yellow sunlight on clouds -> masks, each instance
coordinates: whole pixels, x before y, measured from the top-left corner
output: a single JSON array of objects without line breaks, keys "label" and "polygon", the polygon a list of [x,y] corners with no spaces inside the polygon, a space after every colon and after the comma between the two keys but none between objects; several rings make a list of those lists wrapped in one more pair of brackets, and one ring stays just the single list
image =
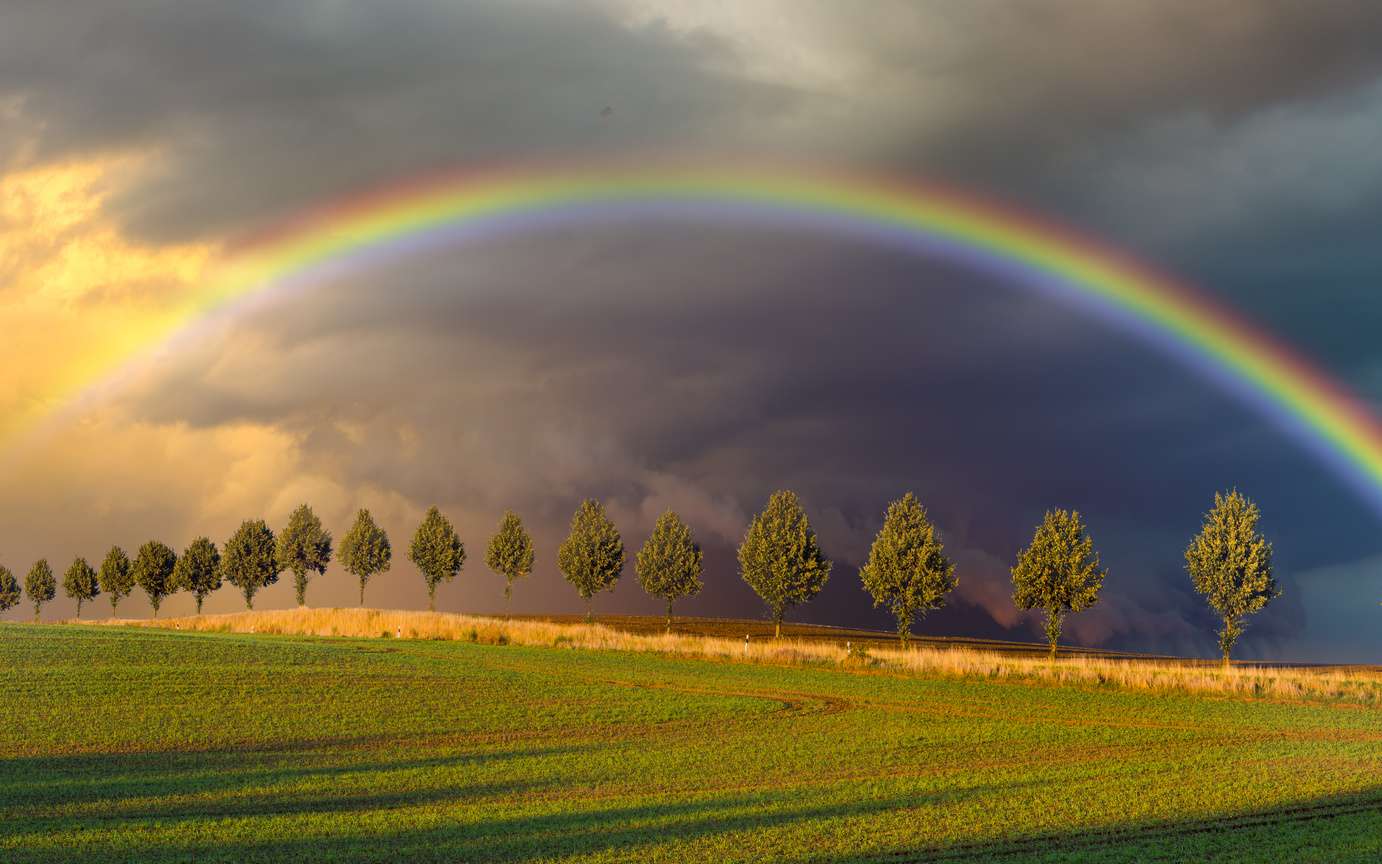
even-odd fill
[{"label": "yellow sunlight on clouds", "polygon": [[140,157],[114,157],[36,168],[0,176],[0,358],[0,447],[25,427],[44,416],[133,353],[167,333],[181,304],[195,291],[216,252],[212,244],[142,246],[125,237],[101,209],[108,196],[140,164]]}]

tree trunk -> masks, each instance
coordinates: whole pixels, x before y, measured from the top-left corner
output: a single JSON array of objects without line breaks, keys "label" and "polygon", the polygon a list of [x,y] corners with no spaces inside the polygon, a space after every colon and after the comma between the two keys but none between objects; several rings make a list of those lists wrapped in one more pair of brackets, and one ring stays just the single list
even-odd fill
[{"label": "tree trunk", "polygon": [[80,621],[81,616],[82,602],[82,598],[78,596],[77,601],[77,617]]},{"label": "tree trunk", "polygon": [[196,595],[196,613],[199,617],[202,613],[202,606],[204,598],[202,595]]},{"label": "tree trunk", "polygon": [[1048,616],[1045,628],[1049,643],[1049,659],[1053,661],[1057,658],[1058,642],[1062,627],[1063,616],[1060,611],[1052,609],[1047,612]]},{"label": "tree trunk", "polygon": [[41,619],[40,620],[41,610],[41,603],[35,603],[34,610],[34,623],[39,623]]},{"label": "tree trunk", "polygon": [[776,613],[774,617],[774,622],[775,628],[774,639],[776,640],[780,638],[781,631],[782,615],[781,613]]},{"label": "tree trunk", "polygon": [[307,587],[307,582],[306,571],[299,573],[295,573],[295,590],[299,608],[305,607],[305,595]]},{"label": "tree trunk", "polygon": [[903,650],[908,649],[910,638],[910,615],[898,615],[897,620],[898,627],[897,629],[900,645]]},{"label": "tree trunk", "polygon": [[586,624],[593,624],[594,621],[593,616],[593,598],[586,598],[587,609],[586,620]]},{"label": "tree trunk", "polygon": [[364,607],[365,580],[361,579],[360,584],[359,596],[360,598],[360,606]]},{"label": "tree trunk", "polygon": [[666,629],[666,633],[670,635],[672,631],[672,622],[673,618],[672,614],[673,608],[673,601],[669,600],[667,604]]},{"label": "tree trunk", "polygon": [[429,586],[429,611],[434,612],[435,610],[435,584]]}]

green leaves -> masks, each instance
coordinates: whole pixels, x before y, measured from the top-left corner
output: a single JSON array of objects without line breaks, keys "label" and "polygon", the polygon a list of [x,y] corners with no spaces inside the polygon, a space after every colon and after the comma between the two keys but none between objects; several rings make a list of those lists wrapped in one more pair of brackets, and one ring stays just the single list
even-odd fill
[{"label": "green leaves", "polygon": [[176,562],[176,555],[169,547],[158,541],[150,541],[142,545],[133,564],[132,570],[135,582],[147,595],[156,618],[158,613],[162,600],[177,591],[178,587],[173,578]]},{"label": "green leaves", "polygon": [[391,544],[385,531],[376,524],[367,509],[360,509],[355,521],[343,539],[340,550],[340,560],[345,570],[358,578],[360,589],[360,604],[364,605],[364,593],[366,584],[373,575],[388,571],[391,566]]},{"label": "green leaves", "polygon": [[1202,528],[1185,551],[1186,567],[1196,589],[1224,622],[1219,634],[1219,642],[1225,664],[1229,662],[1232,647],[1243,632],[1245,617],[1260,610],[1282,593],[1273,576],[1271,544],[1255,530],[1261,514],[1257,505],[1233,489],[1227,496],[1216,492],[1213,507],[1205,516]]},{"label": "green leaves", "polygon": [[820,591],[828,579],[831,563],[821,552],[814,532],[796,494],[790,491],[778,491],[772,495],[763,511],[754,518],[738,551],[741,577],[767,604],[779,635],[781,622],[787,609],[810,600]]},{"label": "green leaves", "polygon": [[221,557],[214,543],[204,536],[196,539],[189,545],[177,563],[174,570],[174,582],[178,589],[190,591],[195,597],[197,614],[201,614],[204,598],[222,586]]},{"label": "green leaves", "polygon": [[955,565],[945,555],[936,529],[929,521],[924,508],[909,491],[902,499],[891,502],[886,512],[884,522],[872,545],[868,559],[860,573],[863,586],[873,597],[875,607],[887,606],[896,618],[900,642],[907,643],[913,617],[944,605],[946,595],[955,588],[958,581],[954,574]]},{"label": "green leaves", "polygon": [[81,617],[81,609],[83,602],[94,598],[100,592],[97,574],[84,558],[78,557],[73,562],[65,573],[63,584],[64,591],[67,597],[77,601],[77,618]]},{"label": "green leaves", "polygon": [[422,575],[427,585],[429,598],[429,610],[435,610],[435,591],[438,584],[443,581],[451,582],[462,568],[466,558],[466,549],[451,524],[434,505],[428,510],[413,539],[409,556]]},{"label": "green leaves", "polygon": [[1097,600],[1106,573],[1099,565],[1099,559],[1078,512],[1058,509],[1046,513],[1029,546],[1021,552],[1011,572],[1014,588],[1013,602],[1020,610],[1043,609],[1047,612],[1046,631],[1051,653],[1054,658],[1064,616],[1092,606]]},{"label": "green leaves", "polygon": [[621,575],[625,562],[625,551],[619,532],[607,516],[602,504],[592,499],[585,499],[572,517],[569,536],[559,546],[557,559],[559,568],[567,580],[587,602],[587,620],[591,619],[590,601],[596,593],[612,589]]},{"label": "green leaves", "polygon": [[535,558],[532,540],[519,517],[511,511],[506,511],[502,518],[497,532],[491,540],[486,551],[486,565],[494,572],[505,577],[506,581],[504,592],[505,600],[510,599],[513,582],[531,574]]},{"label": "green leaves", "polygon": [[42,605],[56,597],[56,579],[46,559],[39,559],[31,568],[26,577],[25,584],[25,591],[29,599],[34,604],[35,620],[39,619]]},{"label": "green leaves", "polygon": [[21,598],[20,586],[12,571],[0,564],[0,612],[6,611],[17,605]]},{"label": "green leaves", "polygon": [[667,625],[670,632],[673,602],[678,598],[698,594],[702,588],[703,552],[695,542],[690,529],[677,514],[669,510],[659,517],[651,534],[636,557],[636,569],[639,582],[648,594],[667,600]]},{"label": "green leaves", "polygon": [[289,571],[294,574],[296,598],[299,606],[305,605],[305,595],[310,573],[324,574],[330,562],[332,554],[332,536],[323,527],[321,522],[309,505],[303,503],[291,514],[288,524],[278,538],[276,552],[276,562],[280,571]]},{"label": "green leaves", "polygon": [[263,520],[245,520],[225,545],[222,560],[222,571],[226,581],[239,588],[245,597],[247,608],[253,609],[253,596],[260,589],[276,583],[281,572],[277,564],[275,537]]},{"label": "green leaves", "polygon": [[117,546],[112,546],[101,566],[98,576],[99,587],[107,594],[111,602],[112,616],[116,613],[119,601],[130,594],[135,586],[131,563],[124,550]]}]

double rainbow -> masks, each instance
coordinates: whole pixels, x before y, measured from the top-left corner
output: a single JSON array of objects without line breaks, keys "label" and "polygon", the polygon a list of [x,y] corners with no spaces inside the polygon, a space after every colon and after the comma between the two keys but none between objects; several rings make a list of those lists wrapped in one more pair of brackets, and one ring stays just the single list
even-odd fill
[{"label": "double rainbow", "polygon": [[365,269],[430,244],[452,243],[477,234],[519,231],[555,221],[578,225],[615,216],[750,220],[848,234],[958,259],[1031,289],[1043,291],[1126,327],[1258,406],[1332,467],[1382,515],[1382,427],[1366,407],[1336,381],[1230,309],[1107,248],[1026,215],[949,191],[899,180],[812,172],[708,167],[643,167],[594,167],[446,173],[356,196],[282,225],[241,247],[218,277],[148,347],[95,374],[57,402],[70,407],[109,386],[147,354],[173,350],[203,322],[218,318],[252,298],[269,297],[295,286]]}]

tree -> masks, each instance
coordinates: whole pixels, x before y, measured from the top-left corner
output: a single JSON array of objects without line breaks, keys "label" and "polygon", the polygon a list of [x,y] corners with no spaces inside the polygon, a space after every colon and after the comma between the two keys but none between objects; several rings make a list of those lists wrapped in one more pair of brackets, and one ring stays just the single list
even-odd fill
[{"label": "tree", "polygon": [[279,570],[293,572],[298,606],[305,606],[305,595],[310,573],[324,574],[332,558],[332,538],[310,506],[303,504],[292,513],[287,526],[278,538],[276,554]]},{"label": "tree", "polygon": [[340,560],[345,570],[358,578],[360,589],[360,605],[364,606],[364,595],[366,583],[372,576],[389,570],[391,566],[391,544],[385,531],[376,524],[368,510],[361,508],[353,525],[343,539],[340,550]]},{"label": "tree", "polygon": [[246,520],[225,544],[222,554],[222,572],[225,580],[240,589],[245,598],[247,609],[253,609],[253,599],[258,590],[276,583],[281,572],[277,565],[275,537],[264,520]]},{"label": "tree", "polygon": [[20,584],[9,569],[0,564],[0,612],[8,611],[20,602],[21,596]]},{"label": "tree", "polygon": [[1030,544],[1021,554],[1011,571],[1014,588],[1013,601],[1022,610],[1043,609],[1046,613],[1045,632],[1049,642],[1050,658],[1055,658],[1064,617],[1087,608],[1096,603],[1106,572],[1099,567],[1099,559],[1078,511],[1055,510],[1047,511]]},{"label": "tree", "polygon": [[25,591],[30,601],[34,606],[34,621],[39,621],[42,605],[52,600],[56,595],[56,579],[46,559],[40,559],[32,567],[26,576]]},{"label": "tree", "polygon": [[73,562],[64,575],[63,587],[65,595],[77,602],[77,616],[80,620],[83,601],[91,600],[100,593],[97,574],[84,558],[78,557]]},{"label": "tree", "polygon": [[507,510],[502,518],[497,532],[491,540],[486,552],[486,564],[493,572],[506,578],[504,593],[506,603],[510,598],[513,583],[518,579],[530,575],[533,569],[535,557],[533,543],[519,516]]},{"label": "tree", "polygon": [[1216,492],[1213,508],[1205,514],[1202,529],[1192,540],[1185,553],[1186,566],[1195,588],[1224,622],[1218,634],[1224,665],[1228,667],[1232,648],[1245,629],[1245,618],[1263,608],[1282,593],[1273,576],[1271,544],[1255,530],[1261,514],[1257,505],[1233,489],[1227,496]]},{"label": "tree", "polygon": [[158,541],[150,541],[141,546],[132,567],[135,582],[147,595],[156,619],[163,600],[178,590],[178,586],[173,577],[177,561],[175,553],[166,545]]},{"label": "tree", "polygon": [[928,519],[925,509],[909,491],[902,499],[891,502],[886,511],[884,522],[873,543],[867,561],[860,572],[863,587],[872,595],[875,607],[887,606],[895,617],[899,639],[904,648],[908,644],[912,619],[919,613],[923,615],[944,605],[946,596],[956,587],[955,564],[946,557],[938,532]]},{"label": "tree", "polygon": [[451,582],[462,568],[466,558],[466,551],[463,544],[452,525],[436,506],[432,506],[427,512],[412,541],[409,556],[422,575],[427,586],[429,598],[429,610],[435,611],[435,589],[441,581]]},{"label": "tree", "polygon": [[98,576],[100,588],[110,598],[112,615],[116,614],[118,603],[130,594],[135,586],[130,560],[124,550],[117,546],[113,546],[102,563]]},{"label": "tree", "polygon": [[221,556],[216,546],[209,538],[203,536],[197,538],[187,547],[175,566],[173,580],[178,589],[188,591],[194,595],[196,606],[196,614],[201,615],[204,598],[222,586]]},{"label": "tree", "polygon": [[767,604],[775,626],[775,638],[780,637],[782,619],[789,608],[807,602],[819,593],[828,579],[832,564],[823,554],[798,497],[794,492],[782,490],[773,493],[763,511],[754,518],[738,551],[741,577]]},{"label": "tree", "polygon": [[667,600],[667,632],[671,632],[673,604],[677,598],[697,595],[703,587],[703,552],[695,542],[690,527],[674,512],[669,510],[661,515],[656,522],[652,533],[636,556],[636,571],[640,584],[649,594]]},{"label": "tree", "polygon": [[625,564],[625,550],[618,530],[607,516],[603,505],[592,499],[585,499],[572,516],[569,535],[559,546],[557,559],[559,568],[568,582],[574,586],[587,605],[587,622],[593,622],[593,598],[596,593],[612,589],[621,575]]}]

